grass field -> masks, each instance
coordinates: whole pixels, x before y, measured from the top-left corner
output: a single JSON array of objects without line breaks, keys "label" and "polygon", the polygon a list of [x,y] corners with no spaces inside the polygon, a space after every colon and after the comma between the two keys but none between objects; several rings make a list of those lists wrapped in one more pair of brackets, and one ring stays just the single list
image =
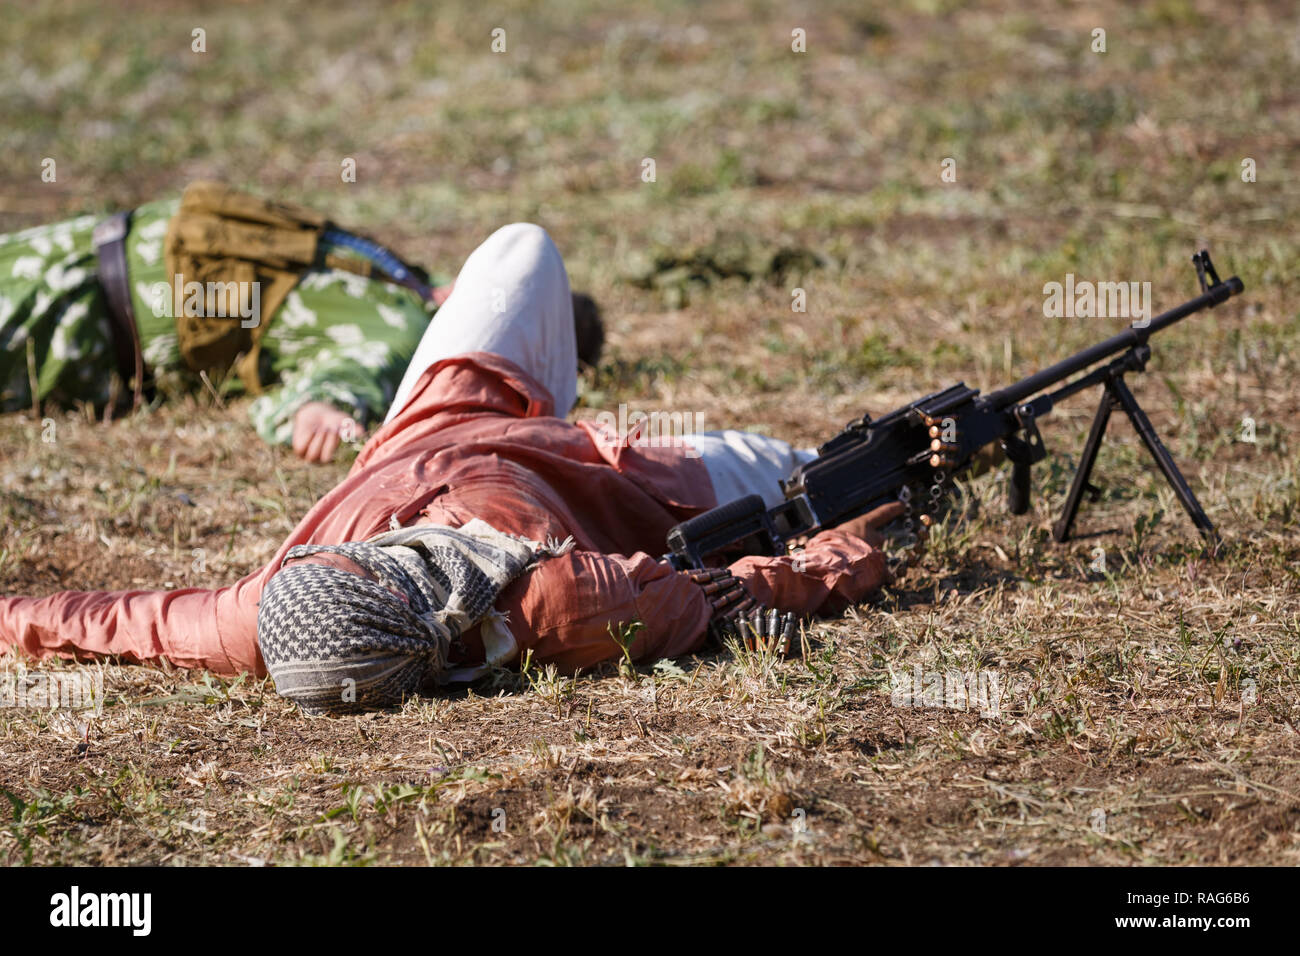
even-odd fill
[{"label": "grass field", "polygon": [[[1189,254],[1208,244],[1222,273],[1242,276],[1247,294],[1159,336],[1150,370],[1133,385],[1227,542],[1212,562],[1125,422],[1115,421],[1097,468],[1103,499],[1084,506],[1078,539],[1058,546],[1049,537],[1097,398],[1079,396],[1043,424],[1048,448],[1029,516],[1006,515],[1002,471],[972,481],[967,512],[937,527],[926,555],[893,589],[841,618],[807,623],[802,659],[720,654],[570,677],[534,667],[393,712],[340,719],[304,718],[264,681],[100,664],[109,702],[102,715],[0,708],[0,861],[11,863],[1300,864],[1300,447],[1297,443],[1300,263],[1300,23],[1290,2],[1010,3],[787,4],[405,3],[378,7],[330,1],[190,11],[184,3],[45,3],[6,9],[0,78],[0,232],[147,201],[209,176],[317,207],[449,272],[497,225],[519,219],[543,223],[564,252],[574,283],[602,301],[610,324],[607,356],[584,380],[579,418],[630,405],[703,414],[707,427],[757,427],[795,442],[817,443],[866,410],[877,414],[956,380],[991,390],[1120,329],[1124,319],[1044,319],[1043,286],[1068,274],[1099,281],[1151,281],[1157,312],[1196,293]],[[313,468],[256,440],[243,408],[200,396],[102,427],[85,408],[0,417],[0,593],[224,585],[259,565],[349,463]],[[897,675],[971,674],[998,691],[996,713],[898,702]],[[44,157],[57,160],[57,183],[40,181]],[[193,29],[206,30],[206,54],[191,51]],[[77,666],[48,661],[31,668],[47,675]],[[791,51],[794,29],[806,30],[806,53]]]}]

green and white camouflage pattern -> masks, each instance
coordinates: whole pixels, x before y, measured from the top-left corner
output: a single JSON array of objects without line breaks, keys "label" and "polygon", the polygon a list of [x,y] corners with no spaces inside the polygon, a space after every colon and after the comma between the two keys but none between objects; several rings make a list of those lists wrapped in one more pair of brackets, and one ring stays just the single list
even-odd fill
[{"label": "green and white camouflage pattern", "polygon": [[[248,406],[253,426],[266,442],[285,444],[291,437],[293,413],[307,401],[325,401],[369,424],[383,418],[434,309],[409,290],[342,270],[310,270],[287,298],[262,339],[260,370],[266,391]],[[97,282],[91,232],[99,218],[89,216],[0,237],[0,412],[31,408],[33,372],[39,400],[65,406],[81,401],[103,405],[119,387],[104,298]],[[167,199],[137,208],[127,242],[128,266],[145,364],[163,398],[204,387],[181,360],[168,294],[154,295],[167,280],[162,241],[179,201]],[[234,377],[217,385],[224,394],[241,394],[243,386]],[[446,284],[447,277],[434,276],[435,284]]]},{"label": "green and white camouflage pattern", "polygon": [[96,403],[106,402],[115,372],[104,302],[95,272],[96,264],[91,239],[96,217],[81,218],[0,237],[0,410],[7,411],[33,407],[32,382],[40,399],[66,405],[82,399]]}]

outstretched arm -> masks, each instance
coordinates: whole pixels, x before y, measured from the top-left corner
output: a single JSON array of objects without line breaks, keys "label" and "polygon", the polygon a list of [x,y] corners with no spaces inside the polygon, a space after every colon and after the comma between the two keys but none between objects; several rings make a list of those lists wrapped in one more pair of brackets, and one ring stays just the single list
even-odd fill
[{"label": "outstretched arm", "polygon": [[129,662],[170,662],[179,667],[208,669],[227,676],[246,671],[265,673],[256,643],[257,602],[265,571],[259,571],[230,587],[214,590],[189,588],[174,591],[62,592],[44,598],[0,597],[0,650],[7,648],[35,657],[59,656],[84,660],[97,656],[117,656]]}]

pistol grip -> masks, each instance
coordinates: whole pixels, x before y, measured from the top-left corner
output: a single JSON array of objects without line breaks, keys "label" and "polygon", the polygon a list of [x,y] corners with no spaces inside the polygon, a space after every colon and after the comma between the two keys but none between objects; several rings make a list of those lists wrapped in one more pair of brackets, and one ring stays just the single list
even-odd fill
[{"label": "pistol grip", "polygon": [[1008,488],[1008,508],[1011,514],[1020,515],[1028,511],[1030,503],[1031,475],[1031,465],[1026,461],[1017,461],[1013,460],[1011,478]]}]

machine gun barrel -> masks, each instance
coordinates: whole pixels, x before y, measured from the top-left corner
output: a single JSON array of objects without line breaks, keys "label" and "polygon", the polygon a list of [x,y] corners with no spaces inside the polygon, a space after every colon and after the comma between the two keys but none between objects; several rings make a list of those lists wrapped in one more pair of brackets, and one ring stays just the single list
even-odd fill
[{"label": "machine gun barrel", "polygon": [[1175,323],[1200,310],[1213,307],[1243,291],[1243,282],[1234,276],[1207,288],[1203,294],[1161,314],[1141,325],[1135,324],[1115,335],[1018,382],[1005,388],[988,394],[985,399],[992,407],[1001,408],[1016,404],[1074,374],[1126,349],[1145,343],[1152,334]]}]

